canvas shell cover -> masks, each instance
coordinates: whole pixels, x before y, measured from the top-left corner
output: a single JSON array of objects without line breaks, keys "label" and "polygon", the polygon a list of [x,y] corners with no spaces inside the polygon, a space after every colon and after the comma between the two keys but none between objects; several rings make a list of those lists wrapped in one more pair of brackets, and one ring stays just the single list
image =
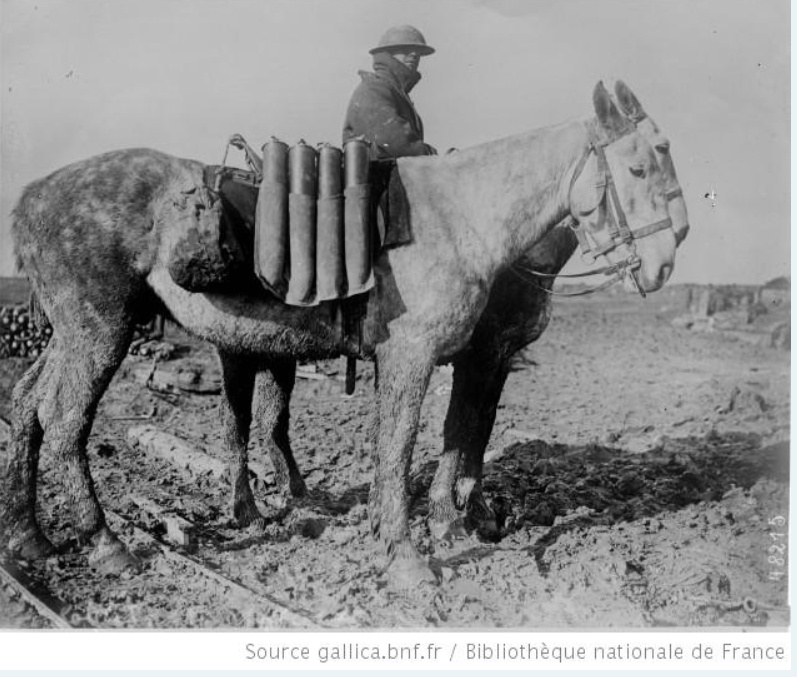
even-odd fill
[{"label": "canvas shell cover", "polygon": [[173,234],[167,257],[167,269],[172,279],[178,286],[191,292],[208,292],[224,287],[234,276],[243,264],[244,258],[240,247],[228,228],[221,200],[204,186],[195,186],[182,191],[172,201],[169,219],[174,227],[169,231]]}]

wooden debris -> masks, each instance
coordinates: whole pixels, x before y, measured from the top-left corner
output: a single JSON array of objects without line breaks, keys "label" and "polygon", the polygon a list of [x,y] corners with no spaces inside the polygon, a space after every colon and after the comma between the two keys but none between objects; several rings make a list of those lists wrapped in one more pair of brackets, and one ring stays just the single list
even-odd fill
[{"label": "wooden debris", "polygon": [[190,547],[193,543],[193,537],[194,525],[187,520],[177,515],[168,515],[164,517],[164,522],[167,529],[167,537],[176,544],[185,547]]},{"label": "wooden debris", "polygon": [[179,361],[168,363],[155,361],[154,363],[143,363],[134,366],[132,370],[133,379],[154,390],[164,392],[173,392],[182,391],[201,395],[221,393],[221,376],[213,370],[207,370],[200,363]]},{"label": "wooden debris", "polygon": [[296,377],[309,380],[324,380],[328,378],[326,374],[319,372],[315,364],[310,365],[299,365],[296,372]]},{"label": "wooden debris", "polygon": [[36,318],[31,316],[29,304],[19,304],[12,306],[0,306],[0,357],[22,357],[35,358],[39,356],[46,346],[52,333],[52,328],[48,325],[40,326],[36,323]]},{"label": "wooden debris", "polygon": [[[203,450],[195,448],[192,444],[174,435],[160,430],[152,425],[140,425],[129,428],[127,434],[127,441],[132,447],[140,449],[149,455],[165,460],[195,476],[211,475],[219,479],[227,479],[229,471],[227,464],[223,461],[212,456]],[[248,465],[250,473],[263,483],[268,475],[273,475],[273,471],[254,461],[249,461]]]},{"label": "wooden debris", "polygon": [[227,475],[227,468],[224,462],[194,448],[187,442],[169,433],[163,432],[151,425],[132,426],[127,433],[128,443],[150,455],[167,461],[179,468],[198,476],[210,474],[220,479]]},{"label": "wooden debris", "polygon": [[193,534],[195,527],[192,523],[176,514],[172,509],[163,507],[148,498],[136,495],[133,495],[129,498],[142,509],[157,519],[166,529],[166,535],[169,540],[179,546],[186,547],[192,546],[194,542],[193,538]]}]

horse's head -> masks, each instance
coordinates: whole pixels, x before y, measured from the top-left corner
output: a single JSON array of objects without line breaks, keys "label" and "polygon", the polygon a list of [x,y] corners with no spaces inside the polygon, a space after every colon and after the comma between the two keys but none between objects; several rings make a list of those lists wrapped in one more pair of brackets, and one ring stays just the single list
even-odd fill
[{"label": "horse's head", "polygon": [[652,146],[639,129],[620,113],[602,83],[597,84],[593,97],[597,120],[590,130],[590,141],[572,174],[569,197],[570,212],[576,222],[575,231],[584,254],[591,257],[604,256],[624,273],[624,281],[629,288],[644,293],[657,290],[668,280],[673,268],[677,239],[671,226],[667,200],[667,183]]},{"label": "horse's head", "polygon": [[672,226],[678,246],[686,237],[690,227],[688,221],[687,210],[681,187],[678,181],[670,148],[670,141],[660,130],[654,121],[648,116],[638,99],[627,85],[619,79],[615,84],[615,93],[621,109],[632,121],[654,149],[657,159],[665,178],[669,213],[672,220]]}]

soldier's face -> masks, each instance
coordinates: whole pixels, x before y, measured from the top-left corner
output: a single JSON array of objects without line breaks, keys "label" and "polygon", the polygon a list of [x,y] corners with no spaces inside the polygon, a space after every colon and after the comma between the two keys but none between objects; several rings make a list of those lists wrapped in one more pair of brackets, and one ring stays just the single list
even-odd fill
[{"label": "soldier's face", "polygon": [[417,51],[411,51],[411,50],[403,48],[399,50],[391,50],[390,54],[397,60],[412,71],[417,72],[421,56]]}]

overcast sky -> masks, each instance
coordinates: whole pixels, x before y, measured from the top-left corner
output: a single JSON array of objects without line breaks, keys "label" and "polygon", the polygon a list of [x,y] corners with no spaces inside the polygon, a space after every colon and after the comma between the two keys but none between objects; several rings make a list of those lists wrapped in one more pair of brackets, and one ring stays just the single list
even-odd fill
[{"label": "overcast sky", "polygon": [[[273,134],[286,141],[339,142],[346,102],[358,81],[357,70],[370,68],[369,50],[388,26],[407,22],[418,26],[438,52],[420,62],[423,79],[412,94],[425,123],[427,141],[440,148],[461,147],[592,114],[591,91],[597,80],[625,79],[670,139],[679,176],[687,201],[693,230],[679,252],[673,282],[760,283],[790,270],[790,7],[784,0],[0,0],[0,123],[0,275],[13,275],[8,216],[24,185],[70,162],[112,149],[145,146],[210,163],[220,162],[228,135],[240,131],[257,148]],[[715,203],[703,196],[715,190]]]}]

